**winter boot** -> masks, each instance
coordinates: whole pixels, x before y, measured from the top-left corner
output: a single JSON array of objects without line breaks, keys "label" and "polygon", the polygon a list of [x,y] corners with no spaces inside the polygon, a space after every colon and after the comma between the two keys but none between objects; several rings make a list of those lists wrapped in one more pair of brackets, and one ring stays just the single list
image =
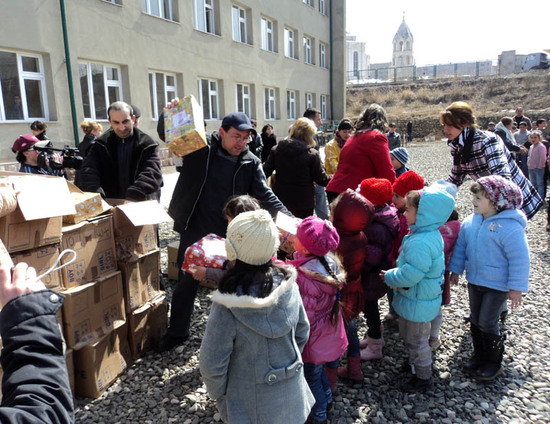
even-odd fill
[{"label": "winter boot", "polygon": [[420,379],[414,374],[408,381],[401,385],[401,391],[409,393],[424,392],[432,387],[432,378],[426,379]]},{"label": "winter boot", "polygon": [[501,335],[497,335],[486,333],[482,333],[485,356],[485,362],[477,369],[476,378],[482,381],[492,381],[503,372],[502,363],[504,348],[504,337]]},{"label": "winter boot", "polygon": [[347,366],[338,368],[338,375],[339,377],[347,379],[358,382],[363,382],[363,376],[360,361],[360,356],[350,357],[349,355],[347,358]]},{"label": "winter boot", "polygon": [[335,393],[338,375],[338,368],[330,368],[326,366],[324,368],[329,384],[331,390],[333,394]]},{"label": "winter boot", "polygon": [[471,330],[471,334],[473,345],[473,355],[468,361],[463,364],[463,370],[467,372],[475,373],[478,369],[484,362],[484,349],[482,332],[476,324],[470,323]]},{"label": "winter boot", "polygon": [[383,338],[377,339],[373,339],[369,337],[367,339],[367,347],[361,350],[360,355],[360,360],[374,360],[383,358],[382,349],[385,344]]},{"label": "winter boot", "polygon": [[[367,336],[367,338],[360,340],[359,344],[361,349],[365,349],[367,347],[369,340],[375,340]],[[380,325],[380,332],[382,338],[384,331],[384,325],[382,322]],[[384,345],[383,338],[382,340],[382,341]]]}]

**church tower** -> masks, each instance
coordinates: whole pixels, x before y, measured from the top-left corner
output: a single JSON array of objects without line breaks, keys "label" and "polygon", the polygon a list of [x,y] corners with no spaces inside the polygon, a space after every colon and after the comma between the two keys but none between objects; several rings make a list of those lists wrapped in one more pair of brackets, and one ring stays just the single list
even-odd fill
[{"label": "church tower", "polygon": [[403,20],[396,33],[393,39],[393,53],[392,66],[394,67],[411,66],[415,64],[413,53],[413,48],[414,38],[409,28],[405,22],[405,17],[403,13]]}]

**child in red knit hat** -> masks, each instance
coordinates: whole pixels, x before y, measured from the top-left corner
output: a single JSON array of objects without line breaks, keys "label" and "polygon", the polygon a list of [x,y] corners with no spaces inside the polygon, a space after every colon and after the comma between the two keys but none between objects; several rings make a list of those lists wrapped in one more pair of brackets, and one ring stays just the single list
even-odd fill
[{"label": "child in red knit hat", "polygon": [[389,204],[392,200],[393,190],[392,185],[388,180],[381,178],[369,178],[362,181],[360,185],[360,193],[374,205],[375,211],[373,220],[363,231],[367,237],[368,243],[362,274],[362,285],[364,290],[365,300],[364,312],[367,322],[367,338],[360,343],[362,348],[360,356],[362,360],[381,359],[384,342],[378,304],[378,300],[386,294],[387,288],[380,276],[380,271],[390,269],[392,264],[389,258],[393,243],[399,232],[399,221],[396,208]]}]

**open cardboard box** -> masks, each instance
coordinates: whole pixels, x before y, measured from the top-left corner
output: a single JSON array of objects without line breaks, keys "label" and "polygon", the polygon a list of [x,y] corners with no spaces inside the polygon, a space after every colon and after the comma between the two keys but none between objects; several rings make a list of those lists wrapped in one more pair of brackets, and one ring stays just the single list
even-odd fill
[{"label": "open cardboard box", "polygon": [[86,220],[97,216],[110,209],[110,205],[104,201],[99,193],[83,192],[71,182],[67,181],[67,183],[71,196],[73,200],[76,212],[75,214],[67,215],[63,216],[63,225],[73,225]]}]

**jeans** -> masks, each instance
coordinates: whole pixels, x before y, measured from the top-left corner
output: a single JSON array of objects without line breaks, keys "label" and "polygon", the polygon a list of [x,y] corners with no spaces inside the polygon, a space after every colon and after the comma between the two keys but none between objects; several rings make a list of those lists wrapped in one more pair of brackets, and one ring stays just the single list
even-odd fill
[{"label": "jeans", "polygon": [[500,315],[506,305],[508,293],[481,286],[474,285],[469,283],[468,287],[471,323],[479,327],[482,332],[500,336],[500,325],[499,323]]},{"label": "jeans", "polygon": [[360,355],[360,349],[359,338],[357,332],[356,324],[356,320],[352,319],[347,323],[345,323],[346,335],[348,340],[348,344],[347,357],[356,357]]},{"label": "jeans", "polygon": [[316,216],[322,219],[329,219],[328,205],[325,190],[323,186],[316,185],[315,190],[315,212]]},{"label": "jeans", "polygon": [[430,334],[431,322],[413,322],[400,317],[399,320],[399,331],[409,351],[409,364],[419,379],[429,379],[432,375],[432,353],[428,341]]},{"label": "jeans", "polygon": [[545,197],[544,173],[544,169],[540,169],[536,168],[538,169],[529,169],[529,179],[534,187],[535,187],[540,196],[541,196],[543,200]]},{"label": "jeans", "polygon": [[324,370],[324,364],[304,363],[304,372],[306,380],[313,395],[316,401],[309,415],[316,421],[321,422],[327,420],[327,406],[332,400],[332,394],[326,374]]}]

